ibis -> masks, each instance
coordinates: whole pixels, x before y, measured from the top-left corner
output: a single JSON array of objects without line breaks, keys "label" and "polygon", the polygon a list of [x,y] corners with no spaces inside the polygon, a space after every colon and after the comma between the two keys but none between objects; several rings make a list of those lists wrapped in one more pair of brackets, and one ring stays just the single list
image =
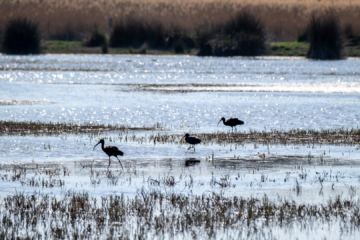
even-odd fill
[{"label": "ibis", "polygon": [[187,149],[194,148],[194,153],[195,151],[195,145],[200,143],[201,141],[201,139],[194,137],[192,137],[187,133],[181,138],[180,142],[184,137],[185,139],[185,140],[189,145],[190,143],[190,147]]},{"label": "ibis", "polygon": [[94,146],[93,151],[95,148],[95,147],[101,143],[102,150],[109,156],[109,164],[108,168],[110,165],[110,158],[111,156],[115,156],[118,160],[122,168],[124,168],[123,167],[119,158],[117,157],[118,155],[122,156],[125,154],[115,146],[108,146],[104,147],[104,139],[102,139]]},{"label": "ibis", "polygon": [[227,120],[226,121],[224,117],[222,117],[218,123],[219,124],[222,120],[223,122],[223,124],[227,126],[231,126],[233,131],[233,127],[235,127],[235,130],[237,125],[241,125],[245,123],[243,121],[238,119],[239,118],[230,118]]}]

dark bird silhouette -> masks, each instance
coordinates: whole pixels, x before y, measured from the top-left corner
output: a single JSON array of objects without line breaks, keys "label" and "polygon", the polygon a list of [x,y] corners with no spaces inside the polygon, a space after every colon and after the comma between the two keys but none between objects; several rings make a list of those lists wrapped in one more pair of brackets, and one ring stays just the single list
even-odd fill
[{"label": "dark bird silhouette", "polygon": [[241,125],[245,123],[243,121],[238,119],[239,118],[229,118],[229,119],[225,121],[225,119],[223,116],[218,123],[219,124],[222,120],[224,124],[224,125],[229,126],[233,127],[232,128],[232,131],[234,126],[236,130],[236,126],[238,125]]},{"label": "dark bird silhouette", "polygon": [[201,142],[201,139],[194,137],[189,137],[191,136],[187,133],[181,138],[180,142],[184,137],[185,139],[185,141],[191,145],[188,149],[189,150],[190,148],[194,148],[194,153],[195,151],[195,144],[197,144]]},{"label": "dark bird silhouette", "polygon": [[94,147],[93,149],[94,151],[95,147],[101,143],[102,150],[109,156],[109,164],[108,168],[110,165],[110,156],[115,156],[118,160],[122,168],[124,167],[122,165],[119,158],[117,157],[118,155],[123,156],[124,154],[123,152],[119,150],[116,146],[108,146],[104,147],[104,139],[101,139]]}]

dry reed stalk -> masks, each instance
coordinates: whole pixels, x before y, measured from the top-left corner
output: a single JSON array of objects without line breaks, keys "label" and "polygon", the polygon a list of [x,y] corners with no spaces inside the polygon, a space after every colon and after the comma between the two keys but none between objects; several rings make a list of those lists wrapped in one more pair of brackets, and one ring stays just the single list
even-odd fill
[{"label": "dry reed stalk", "polygon": [[45,39],[50,35],[55,35],[65,32],[68,28],[82,37],[81,33],[92,31],[95,25],[106,32],[108,28],[108,18],[112,18],[116,21],[125,19],[129,16],[136,17],[149,23],[158,21],[168,28],[174,26],[186,30],[193,30],[197,27],[221,23],[227,20],[242,8],[247,7],[258,17],[263,21],[270,32],[270,40],[284,41],[295,40],[299,31],[305,27],[313,11],[323,11],[330,8],[334,10],[343,24],[351,24],[355,32],[360,32],[360,1],[344,0],[308,0],[304,1],[296,0],[245,0],[241,1],[233,0],[201,0],[197,1],[193,0],[141,0],[137,1],[129,0],[100,0],[96,1],[90,0],[79,0],[75,1],[65,0],[60,1],[56,0],[21,0],[17,1],[5,0],[0,2],[0,16],[3,23],[15,17],[27,17],[39,22]]}]

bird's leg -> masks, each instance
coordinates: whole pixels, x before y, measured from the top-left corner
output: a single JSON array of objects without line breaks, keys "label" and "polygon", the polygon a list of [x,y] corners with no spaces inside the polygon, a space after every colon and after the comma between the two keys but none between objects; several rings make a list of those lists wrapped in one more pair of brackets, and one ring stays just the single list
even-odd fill
[{"label": "bird's leg", "polygon": [[109,158],[109,162],[108,169],[110,166],[110,155]]},{"label": "bird's leg", "polygon": [[191,144],[187,150],[190,150],[188,149],[192,148]]},{"label": "bird's leg", "polygon": [[118,160],[123,170],[123,167],[119,158],[116,156],[116,157]]}]

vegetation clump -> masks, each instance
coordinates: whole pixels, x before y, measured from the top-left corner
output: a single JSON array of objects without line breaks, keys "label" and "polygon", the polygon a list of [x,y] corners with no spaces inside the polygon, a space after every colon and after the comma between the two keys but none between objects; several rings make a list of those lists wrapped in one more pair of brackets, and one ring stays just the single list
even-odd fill
[{"label": "vegetation clump", "polygon": [[148,24],[139,20],[130,18],[126,20],[119,22],[115,25],[110,36],[110,47],[126,47],[139,48],[146,43],[150,48],[161,48],[165,45],[164,32],[163,26],[159,24],[154,23],[152,24]]},{"label": "vegetation clump", "polygon": [[266,37],[264,25],[258,18],[247,10],[242,10],[232,19],[224,24],[220,25],[209,31],[204,33],[198,38],[199,56],[256,56],[264,54],[266,49],[265,44]]},{"label": "vegetation clump", "polygon": [[333,60],[342,58],[342,46],[343,48],[342,40],[342,36],[341,29],[338,18],[332,13],[327,13],[320,16],[313,15],[308,26],[308,31],[310,46],[307,57],[311,59],[326,60]]},{"label": "vegetation clump", "polygon": [[3,38],[2,47],[2,52],[9,54],[36,54],[40,53],[40,44],[41,38],[40,33],[38,29],[38,24],[28,19],[24,18],[15,18],[17,19],[10,20],[6,26]]}]

